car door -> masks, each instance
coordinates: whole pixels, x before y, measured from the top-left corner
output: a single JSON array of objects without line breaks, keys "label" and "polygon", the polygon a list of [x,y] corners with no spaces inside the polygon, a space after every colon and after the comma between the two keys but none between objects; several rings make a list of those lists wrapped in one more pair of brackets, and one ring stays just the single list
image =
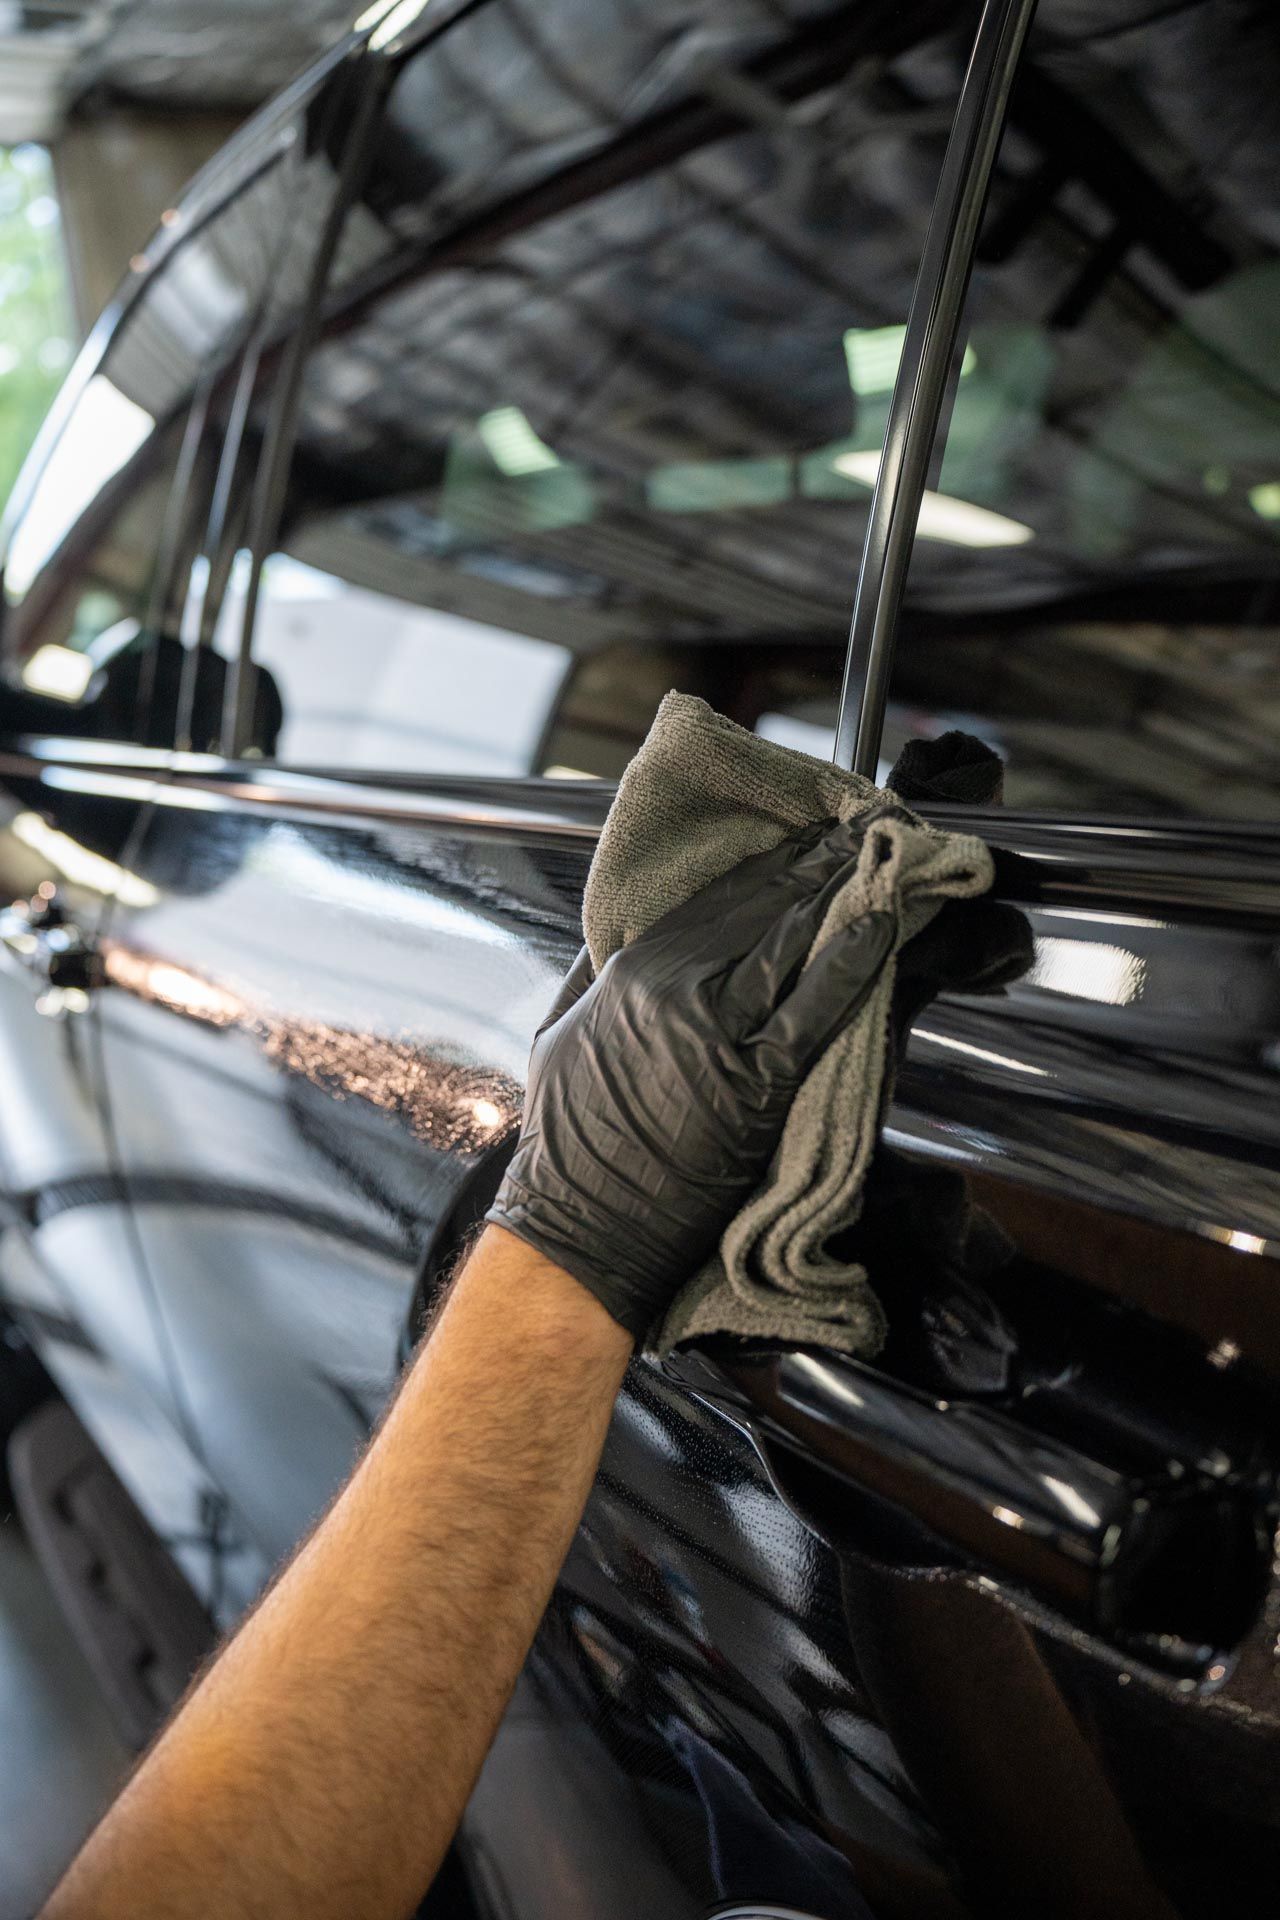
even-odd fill
[{"label": "car door", "polygon": [[199,178],[180,211],[173,209],[89,343],[15,493],[5,559],[4,827],[3,1038],[8,1089],[0,1140],[5,1168],[4,1294],[62,1387],[160,1532],[188,1543],[180,1549],[213,1597],[234,1552],[208,1549],[219,1507],[194,1451],[194,1434],[126,1206],[99,1049],[97,994],[103,979],[101,939],[112,903],[138,907],[151,895],[129,864],[147,797],[175,737],[206,748],[220,728],[226,664],[202,626],[196,593],[226,520],[227,477],[244,439],[243,391],[278,365],[307,279],[307,252],[335,196],[336,118],[345,111],[350,64],[341,52]]},{"label": "car door", "polygon": [[[947,997],[918,1022],[888,1137],[905,1158],[902,1236],[877,1253],[894,1339],[873,1367],[790,1350],[692,1352],[630,1369],[588,1511],[462,1831],[470,1885],[485,1916],[1123,1914],[1244,1912],[1274,1852],[1267,1583],[1274,1510],[1274,843],[1243,776],[1240,805],[1099,813],[1154,711],[1203,797],[1232,740],[1195,731],[1214,670],[1272,685],[1254,626],[1271,536],[1241,472],[1248,514],[1169,499],[1168,472],[1198,413],[1188,399],[1152,472],[1134,471],[1133,367],[1162,324],[1170,262],[1208,289],[1225,243],[1108,103],[1143,84],[1144,116],[1175,121],[1211,64],[1179,36],[1085,53],[1048,5],[1014,107],[948,412],[917,527],[885,743],[966,721],[1009,755],[1000,884],[1037,935],[1035,969],[998,999]],[[346,1471],[481,1203],[516,1118],[529,1036],[577,944],[582,882],[614,779],[673,683],[774,738],[829,752],[837,730],[848,617],[927,215],[968,35],[861,8],[779,16],[551,11],[492,5],[442,26],[397,70],[371,168],[302,378],[278,516],[223,594],[261,705],[238,702],[225,758],[175,756],[130,855],[150,899],[116,905],[105,941],[104,1054],[140,1243],[209,1467],[264,1560],[288,1551]],[[981,1208],[961,1276],[914,1243],[911,1213],[921,1193]],[[1107,219],[1147,211],[1133,279]],[[1215,609],[1155,641],[1158,604]],[[1171,380],[1156,366],[1137,421],[1159,417]]]},{"label": "car door", "polygon": [[[351,302],[340,280],[300,382],[296,442],[275,539],[248,581],[229,574],[221,619],[235,625],[237,592],[253,597],[252,662],[279,700],[276,739],[241,735],[233,762],[178,756],[155,792],[132,858],[156,896],[142,907],[118,900],[104,944],[103,1047],[140,1242],[206,1458],[246,1533],[270,1559],[292,1547],[349,1467],[394,1379],[423,1266],[445,1267],[517,1115],[530,1035],[578,944],[582,885],[608,788],[673,680],[778,737],[817,739],[834,724],[853,580],[869,489],[845,485],[832,462],[879,439],[890,382],[850,384],[850,354],[907,309],[920,224],[902,223],[869,298],[858,266],[830,267],[822,234],[796,231],[800,210],[823,207],[824,157],[690,91],[699,36],[610,19],[608,97],[575,95],[510,10],[488,9],[444,30],[399,73],[355,227],[368,265]],[[863,97],[863,31],[845,17],[725,47],[730,65],[852,117]],[[499,121],[509,202],[488,214],[470,203],[488,181],[461,169],[476,131],[435,113],[440,73],[503,76],[494,33],[540,138]],[[716,1558],[726,1518],[776,1508],[748,1445],[691,1404],[689,1436],[704,1435],[709,1501],[691,1527]],[[963,35],[897,47],[891,82],[928,96],[887,140],[927,180],[942,154],[934,59],[959,75]],[[713,1594],[691,1563],[686,1607],[731,1608],[760,1581],[766,1632],[779,1601],[778,1575],[742,1535]],[[731,1654],[745,1735],[776,1763],[793,1738],[749,1676],[750,1634]],[[872,172],[832,181],[823,216],[851,240],[890,188]],[[618,1913],[662,1889],[674,1913],[698,1902],[655,1842]],[[912,1812],[860,1815],[925,1854]],[[804,1525],[777,1507],[771,1537],[807,1560]],[[648,1432],[642,1370],[621,1430]],[[460,237],[434,241],[422,207],[431,197]],[[603,1833],[583,1833],[582,1886],[602,1860]],[[565,1883],[519,1894],[531,1914]]]},{"label": "car door", "polygon": [[18,1315],[54,1376],[152,1515],[173,1528],[190,1491],[174,1480],[183,1432],[161,1329],[139,1282],[136,1251],[112,1149],[94,1015],[98,933],[109,901],[150,897],[129,864],[129,846],[156,767],[150,713],[172,679],[178,615],[169,588],[170,562],[190,545],[209,466],[208,438],[217,410],[213,385],[195,391],[196,366],[177,352],[162,354],[171,337],[163,303],[175,288],[162,270],[153,299],[140,299],[78,374],[68,416],[40,468],[9,541],[6,559],[3,830],[2,1035],[6,1093],[0,1127],[7,1228],[0,1246],[5,1304]]}]

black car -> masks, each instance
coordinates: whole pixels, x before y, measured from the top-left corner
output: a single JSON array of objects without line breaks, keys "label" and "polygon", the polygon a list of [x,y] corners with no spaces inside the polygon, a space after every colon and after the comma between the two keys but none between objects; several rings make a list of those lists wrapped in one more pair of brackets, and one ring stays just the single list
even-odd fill
[{"label": "black car", "polygon": [[1004,810],[933,815],[986,834],[1037,939],[1034,967],[999,995],[941,997],[917,1022],[885,1136],[917,1181],[990,1219],[980,1275],[889,1246],[876,1273],[891,1339],[868,1365],[807,1349],[710,1346],[631,1366],[590,1506],[454,1851],[449,1898],[486,1920],[1269,1914],[1280,1864],[1280,1589],[1273,1580],[1280,1418],[1280,25],[1266,6],[1050,0],[956,7],[920,0],[405,0],[383,6],[232,141],[169,214],[85,348],[12,502],[5,566],[0,771],[3,1400],[16,1498],[133,1736],[142,1740],[215,1630],[234,1621],[346,1474],[510,1149],[530,1037],[577,946],[583,877],[617,777],[673,685],[777,741],[883,770],[905,740],[965,727],[1006,759]]}]

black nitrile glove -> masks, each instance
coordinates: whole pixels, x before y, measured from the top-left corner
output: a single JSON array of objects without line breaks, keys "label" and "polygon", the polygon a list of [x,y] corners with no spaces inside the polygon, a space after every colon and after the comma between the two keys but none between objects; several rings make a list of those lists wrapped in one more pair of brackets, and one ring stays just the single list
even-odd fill
[{"label": "black nitrile glove", "polygon": [[[945,902],[936,915],[901,951],[896,975],[892,1018],[896,1054],[900,1059],[914,1020],[941,991],[989,993],[1023,974],[1034,957],[1031,929],[1023,913],[986,896],[973,900]],[[942,802],[998,806],[1002,795],[1004,767],[999,755],[973,736],[953,729],[933,739],[908,740],[888,776],[887,787],[910,806]]]},{"label": "black nitrile glove", "polygon": [[801,970],[828,906],[856,861],[869,818],[816,823],[729,871],[610,958],[593,982],[585,954],[575,967],[533,1049],[521,1137],[488,1219],[513,1233],[576,1277],[635,1338],[642,1336],[714,1250],[726,1226],[764,1179],[800,1082],[833,1039],[856,1015],[894,945],[893,917],[872,913],[830,941],[803,975]]},{"label": "black nitrile glove", "polygon": [[934,738],[914,738],[907,741],[896,759],[885,785],[911,806],[944,803],[972,806],[998,805],[1002,799],[1004,767],[1000,756],[975,737],[958,730],[950,730]]}]

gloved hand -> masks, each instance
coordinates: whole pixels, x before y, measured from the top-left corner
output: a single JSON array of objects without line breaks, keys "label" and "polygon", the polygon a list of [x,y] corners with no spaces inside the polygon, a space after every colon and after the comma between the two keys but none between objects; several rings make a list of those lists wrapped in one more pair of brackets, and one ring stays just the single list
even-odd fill
[{"label": "gloved hand", "polygon": [[832,898],[849,874],[873,815],[847,823],[817,822],[729,871],[611,957],[590,985],[590,963],[584,954],[534,1043],[521,1136],[488,1218],[572,1273],[638,1339],[710,1255],[728,1223],[760,1184],[773,1157],[796,1090],[814,1062],[859,1010],[892,947],[895,928],[890,914],[870,914],[830,941],[803,975],[801,969]]},{"label": "gloved hand", "polygon": [[[939,1396],[999,1394],[1008,1390],[1017,1341],[984,1283],[1009,1257],[1013,1246],[992,1219],[971,1203],[967,1183],[960,1171],[907,1158],[881,1139],[872,1158],[858,1221],[832,1240],[829,1251],[863,1267],[890,1307],[888,1338],[876,1364]],[[914,1022],[939,992],[991,993],[1020,976],[1035,958],[1030,924],[1019,910],[987,896],[971,901],[946,901],[934,919],[899,954],[892,1006],[893,1058],[885,1089],[886,1109]],[[889,775],[887,786],[910,804],[957,803],[973,807],[1000,803],[1004,763],[973,736],[953,731],[934,739],[908,741]],[[998,890],[1013,883],[1018,857],[994,849]]]}]

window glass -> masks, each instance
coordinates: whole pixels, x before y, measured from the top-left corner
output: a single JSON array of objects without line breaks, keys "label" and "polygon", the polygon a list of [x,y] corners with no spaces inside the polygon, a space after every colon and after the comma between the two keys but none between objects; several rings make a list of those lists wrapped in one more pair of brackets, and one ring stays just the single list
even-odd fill
[{"label": "window glass", "polygon": [[[304,368],[296,450],[277,538],[263,565],[253,645],[281,700],[280,757],[291,763],[371,770],[617,775],[670,686],[698,691],[749,726],[797,730],[821,753],[829,749],[869,490],[848,473],[878,454],[888,405],[884,338],[905,316],[973,17],[948,9],[945,34],[921,41],[877,10],[682,9],[679,27],[612,4],[601,57],[572,28],[583,7],[547,8],[535,43],[524,10],[495,3],[482,17],[509,42],[509,57],[467,62],[467,110],[434,111],[461,65],[452,31],[402,71],[355,227],[380,256],[380,288],[333,317]],[[473,211],[490,162],[517,198],[487,218]],[[580,158],[611,134],[607,162]]]},{"label": "window glass", "polygon": [[192,563],[206,543],[222,444],[234,412],[238,357],[250,336],[263,369],[278,355],[290,315],[298,307],[334,183],[330,98],[318,94],[301,112],[262,131],[169,216],[149,249],[158,262],[75,401],[57,438],[18,490],[24,495],[8,541],[4,572],[6,724],[10,729],[84,733],[170,744],[181,705],[198,714],[191,744],[217,744],[223,663],[189,656],[202,631],[182,625]]},{"label": "window glass", "polygon": [[1275,187],[1280,135],[1274,11],[1262,5],[1182,5],[1124,25],[1110,7],[1044,0],[1002,148],[969,299],[964,363],[957,373],[949,432],[918,529],[883,750],[889,761],[903,737],[959,724],[979,732],[1007,758],[1007,802],[1032,808],[1273,818],[1280,816],[1280,224]]},{"label": "window glass", "polygon": [[5,501],[71,357],[72,330],[67,269],[51,156],[46,148],[27,143],[11,148],[0,147],[0,392],[0,505]]},{"label": "window glass", "polygon": [[[112,405],[119,394],[101,374],[102,388],[91,382],[59,448],[85,445],[87,465],[96,451],[105,470],[89,507],[53,545],[56,562],[43,566],[10,607],[7,622],[9,690],[3,694],[6,726],[13,732],[37,731],[166,744],[157,706],[164,696],[173,699],[180,671],[178,628],[180,605],[173,592],[173,576],[160,562],[191,538],[184,485],[196,482],[199,449],[191,444],[199,423],[189,411],[139,437],[132,456],[114,464],[126,441],[111,438],[121,425]],[[25,548],[17,540],[11,553],[20,561]]]}]

